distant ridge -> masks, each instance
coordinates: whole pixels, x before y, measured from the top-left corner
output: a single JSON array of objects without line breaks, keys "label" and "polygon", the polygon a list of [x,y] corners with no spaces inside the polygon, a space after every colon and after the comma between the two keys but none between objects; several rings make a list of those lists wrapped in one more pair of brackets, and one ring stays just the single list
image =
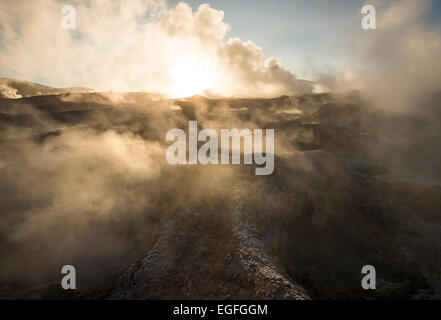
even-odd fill
[{"label": "distant ridge", "polygon": [[0,98],[5,98],[16,99],[24,97],[28,97],[46,95],[56,95],[68,93],[90,93],[95,91],[88,88],[77,87],[67,88],[55,88],[43,85],[28,81],[18,80],[0,77]]}]

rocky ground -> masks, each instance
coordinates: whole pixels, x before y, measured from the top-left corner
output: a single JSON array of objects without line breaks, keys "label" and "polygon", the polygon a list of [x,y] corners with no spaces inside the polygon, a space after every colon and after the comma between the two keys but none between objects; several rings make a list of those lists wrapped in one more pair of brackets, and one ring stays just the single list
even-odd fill
[{"label": "rocky ground", "polygon": [[[28,98],[0,99],[0,154],[1,200],[0,253],[4,260],[0,274],[0,297],[5,298],[38,299],[333,299],[439,299],[441,295],[441,190],[439,132],[439,99],[430,100],[422,113],[392,114],[373,108],[358,94],[343,96],[325,94],[271,99],[228,99],[210,100],[200,97],[165,101],[158,96],[140,93],[125,94],[69,93],[35,96],[26,91]],[[166,132],[171,128],[188,128],[188,120],[197,120],[202,128],[274,128],[276,133],[275,172],[269,176],[255,176],[253,166],[195,166],[171,167],[164,162]],[[59,268],[65,264],[78,265],[79,289],[73,293],[61,290]],[[368,263],[377,269],[377,291],[365,291],[360,288],[361,268]]]}]

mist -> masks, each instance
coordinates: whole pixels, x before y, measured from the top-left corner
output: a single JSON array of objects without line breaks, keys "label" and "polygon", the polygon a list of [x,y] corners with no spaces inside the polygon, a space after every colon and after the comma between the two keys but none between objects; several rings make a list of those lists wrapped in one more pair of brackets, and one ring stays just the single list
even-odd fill
[{"label": "mist", "polygon": [[[439,218],[441,175],[440,120],[441,40],[440,31],[427,25],[424,18],[430,8],[430,1],[374,1],[377,8],[377,28],[350,38],[351,49],[341,70],[313,68],[311,80],[301,80],[276,57],[267,57],[255,42],[230,36],[224,12],[204,3],[194,11],[185,1],[169,7],[165,1],[74,1],[78,30],[61,29],[63,1],[0,2],[0,70],[2,75],[20,80],[0,78],[0,257],[0,298],[23,292],[50,283],[58,284],[62,265],[78,265],[78,288],[86,298],[296,298],[373,298],[358,288],[360,267],[373,261],[382,271],[379,281],[385,286],[372,297],[376,298],[440,298],[440,265]],[[274,173],[267,176],[255,176],[255,165],[170,165],[166,160],[167,132],[175,127],[188,133],[189,121],[197,121],[198,128],[223,129],[275,129]],[[22,80],[31,80],[54,86],[50,87]]]}]

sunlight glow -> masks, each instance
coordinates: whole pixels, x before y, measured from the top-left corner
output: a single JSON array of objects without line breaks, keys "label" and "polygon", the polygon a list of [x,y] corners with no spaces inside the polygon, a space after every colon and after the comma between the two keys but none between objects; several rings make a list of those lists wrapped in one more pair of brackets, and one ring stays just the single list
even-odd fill
[{"label": "sunlight glow", "polygon": [[173,98],[192,96],[198,94],[202,95],[204,91],[210,88],[215,84],[216,70],[215,64],[207,59],[204,59],[195,55],[186,55],[188,56],[179,57],[173,64],[171,70],[171,78],[172,80],[170,93]]}]

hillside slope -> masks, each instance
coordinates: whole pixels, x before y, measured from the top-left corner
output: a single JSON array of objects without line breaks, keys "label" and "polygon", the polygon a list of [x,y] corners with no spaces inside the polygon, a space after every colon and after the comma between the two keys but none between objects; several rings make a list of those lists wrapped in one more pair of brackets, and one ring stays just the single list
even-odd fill
[{"label": "hillside slope", "polygon": [[0,98],[4,98],[17,99],[23,97],[27,97],[45,95],[55,95],[69,93],[87,93],[94,91],[91,89],[78,87],[66,88],[55,88],[38,84],[33,82],[4,78],[0,78]]}]

